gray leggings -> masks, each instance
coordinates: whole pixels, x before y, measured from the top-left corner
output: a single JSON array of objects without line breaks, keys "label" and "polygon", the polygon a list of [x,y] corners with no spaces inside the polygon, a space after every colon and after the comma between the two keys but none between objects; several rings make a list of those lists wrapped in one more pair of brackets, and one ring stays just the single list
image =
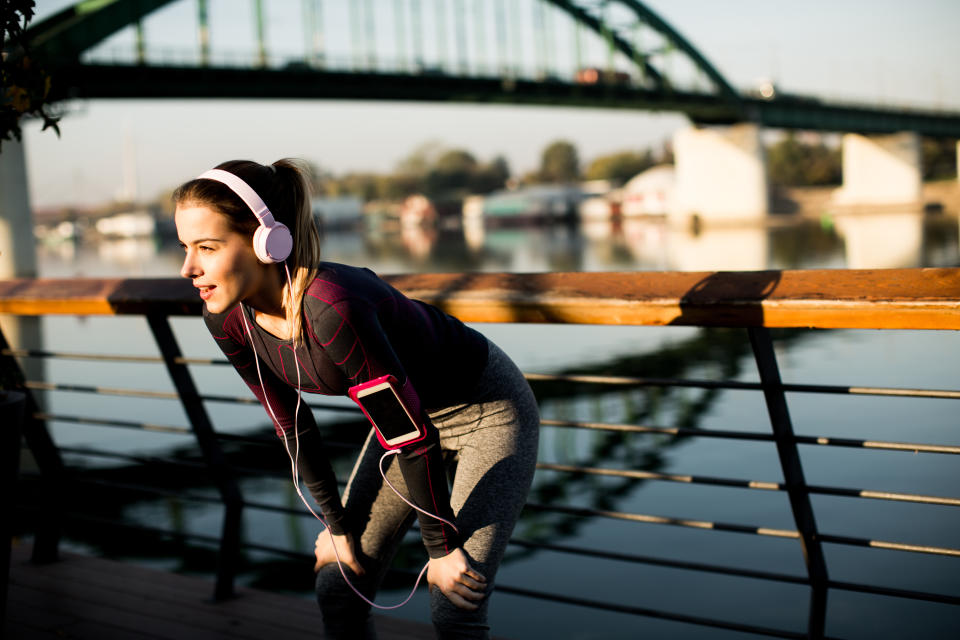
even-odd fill
[{"label": "gray leggings", "polygon": [[[448,469],[454,469],[450,501],[465,551],[472,565],[487,578],[488,594],[475,612],[457,608],[437,589],[431,590],[432,619],[439,639],[488,638],[487,610],[495,575],[507,543],[527,497],[536,462],[539,425],[539,413],[534,396],[518,368],[499,348],[490,343],[489,360],[470,404],[456,405],[429,414],[437,428]],[[352,584],[372,600],[415,514],[383,481],[377,466],[384,450],[371,432],[360,454],[345,492],[345,507],[354,523],[359,523],[360,561],[367,573],[361,578],[345,568]],[[327,635],[332,638],[375,638],[375,634],[369,606],[353,593],[343,580],[337,564],[327,565],[318,572],[316,587]],[[391,455],[384,463],[389,481],[407,496],[399,467]]]}]

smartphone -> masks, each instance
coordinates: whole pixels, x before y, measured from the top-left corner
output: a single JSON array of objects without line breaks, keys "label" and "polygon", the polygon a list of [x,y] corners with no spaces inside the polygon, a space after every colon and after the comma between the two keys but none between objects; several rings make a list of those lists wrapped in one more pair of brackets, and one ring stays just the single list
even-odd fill
[{"label": "smartphone", "polygon": [[361,408],[374,427],[381,444],[386,448],[393,449],[418,441],[426,436],[426,432],[420,422],[413,417],[401,399],[397,391],[395,378],[389,374],[349,389],[349,395]]}]

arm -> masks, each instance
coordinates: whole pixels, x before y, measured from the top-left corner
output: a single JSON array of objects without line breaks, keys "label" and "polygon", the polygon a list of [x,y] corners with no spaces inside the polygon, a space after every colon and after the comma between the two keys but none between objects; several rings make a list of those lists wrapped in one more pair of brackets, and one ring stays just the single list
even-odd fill
[{"label": "arm", "polygon": [[223,314],[213,315],[204,313],[204,319],[217,344],[267,412],[273,422],[276,432],[291,455],[296,455],[297,468],[309,492],[320,507],[326,521],[334,533],[341,534],[346,531],[345,513],[340,498],[335,475],[323,450],[322,441],[311,411],[304,404],[296,416],[296,426],[294,423],[297,391],[280,380],[261,359],[259,376],[253,350],[243,329],[239,306]]},{"label": "arm", "polygon": [[[439,434],[420,405],[419,397],[394,351],[374,309],[362,300],[349,299],[325,306],[312,320],[312,330],[326,339],[317,338],[346,379],[346,386],[351,387],[386,374],[394,375],[401,386],[401,394],[412,414],[421,420],[427,431],[427,438],[402,449],[398,457],[398,463],[414,503],[424,510],[450,521],[454,520],[439,441]],[[430,556],[434,558],[445,556],[460,545],[459,537],[453,528],[434,518],[418,512],[422,538]]]}]

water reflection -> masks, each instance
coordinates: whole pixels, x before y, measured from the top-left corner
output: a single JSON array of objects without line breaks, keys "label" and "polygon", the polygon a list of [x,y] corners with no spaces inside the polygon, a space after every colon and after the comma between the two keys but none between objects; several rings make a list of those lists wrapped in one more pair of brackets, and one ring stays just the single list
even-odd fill
[{"label": "water reflection", "polygon": [[157,252],[158,248],[157,242],[152,238],[125,238],[101,241],[97,246],[98,257],[103,261],[114,264],[121,268],[133,268],[131,275],[142,274],[141,266],[146,262],[150,262]]},{"label": "water reflection", "polygon": [[845,247],[846,263],[849,268],[903,268],[917,266],[921,260],[924,236],[924,214],[915,212],[897,213],[857,214],[839,215],[834,218],[837,231],[844,241]]},{"label": "water reflection", "polygon": [[673,230],[667,235],[667,263],[671,270],[696,271],[728,270],[739,271],[763,270],[768,265],[768,229],[760,227],[737,227],[733,228],[721,228],[697,233]]},{"label": "water reflection", "polygon": [[[511,272],[676,270],[697,271],[826,268],[887,268],[952,266],[960,263],[960,226],[955,216],[907,212],[824,216],[821,220],[772,218],[768,225],[691,229],[671,227],[661,218],[650,217],[492,228],[473,218],[462,224],[371,225],[359,230],[330,230],[324,235],[323,256],[328,260],[368,266],[381,273],[445,271],[507,271]],[[178,276],[182,254],[173,237],[90,242],[85,240],[38,246],[42,277]]]},{"label": "water reflection", "polygon": [[39,277],[56,278],[85,277],[178,277],[183,252],[168,239],[157,237],[106,239],[94,242],[90,241],[65,242],[54,245],[38,245]]},{"label": "water reflection", "polygon": [[437,229],[422,224],[395,229],[370,229],[366,235],[328,234],[324,248],[329,259],[365,264],[381,271],[510,271],[514,272],[679,270],[684,271],[748,271],[770,269],[835,268],[876,268],[960,265],[957,223],[953,217],[915,213],[880,213],[836,216],[813,219],[772,220],[766,225],[690,229],[671,227],[660,218],[630,218],[622,220],[585,220],[580,223],[490,228],[473,218],[461,227]]}]

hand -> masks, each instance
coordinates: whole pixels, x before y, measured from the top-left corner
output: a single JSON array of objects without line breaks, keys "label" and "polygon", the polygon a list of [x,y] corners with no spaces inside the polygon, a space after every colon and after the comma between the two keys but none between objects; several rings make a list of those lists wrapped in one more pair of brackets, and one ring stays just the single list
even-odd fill
[{"label": "hand", "polygon": [[473,603],[482,600],[485,596],[486,578],[478,572],[472,568],[465,553],[458,547],[445,557],[429,559],[427,574],[427,581],[431,589],[436,587],[457,607],[468,610],[475,610],[479,606]]},{"label": "hand", "polygon": [[315,572],[327,564],[336,563],[338,558],[343,565],[349,568],[357,575],[363,575],[364,571],[357,559],[354,550],[354,542],[351,534],[335,535],[328,530],[324,530],[319,534],[315,543],[315,552],[316,562],[314,568]]}]

